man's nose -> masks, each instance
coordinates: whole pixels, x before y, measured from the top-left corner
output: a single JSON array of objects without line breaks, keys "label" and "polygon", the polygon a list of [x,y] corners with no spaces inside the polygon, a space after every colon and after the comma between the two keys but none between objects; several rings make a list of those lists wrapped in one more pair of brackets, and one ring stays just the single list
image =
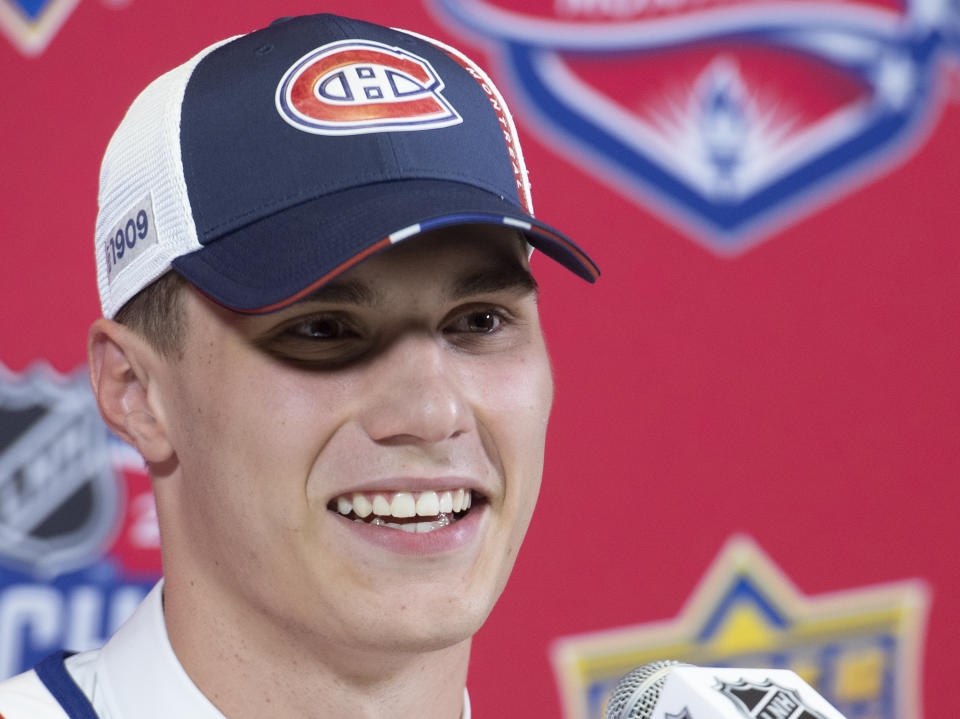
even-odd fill
[{"label": "man's nose", "polygon": [[425,444],[437,443],[470,430],[473,426],[472,410],[463,393],[463,378],[456,372],[449,350],[435,337],[427,333],[416,333],[404,337],[392,344],[371,368],[371,379],[366,389],[361,421],[366,432],[374,441]]}]

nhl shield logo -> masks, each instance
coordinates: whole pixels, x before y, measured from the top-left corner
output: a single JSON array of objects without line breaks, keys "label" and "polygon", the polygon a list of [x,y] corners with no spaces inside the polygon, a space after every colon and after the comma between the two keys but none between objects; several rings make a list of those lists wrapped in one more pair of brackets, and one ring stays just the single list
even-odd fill
[{"label": "nhl shield logo", "polygon": [[52,577],[87,564],[102,551],[116,525],[120,501],[118,485],[110,464],[107,432],[99,416],[84,372],[62,377],[45,367],[33,369],[23,376],[10,373],[0,365],[0,563],[38,577]]},{"label": "nhl shield logo", "polygon": [[538,129],[573,162],[720,255],[733,255],[874,179],[917,149],[938,108],[937,82],[944,59],[957,55],[960,15],[956,3],[939,0],[820,0],[800,3],[780,0],[567,0],[523,6],[503,0],[433,0],[441,15],[457,27],[491,39],[500,71]]},{"label": "nhl shield logo", "polygon": [[806,706],[796,690],[781,687],[769,680],[759,683],[741,680],[734,684],[720,681],[718,690],[730,699],[743,714],[750,719],[825,719],[821,714]]}]

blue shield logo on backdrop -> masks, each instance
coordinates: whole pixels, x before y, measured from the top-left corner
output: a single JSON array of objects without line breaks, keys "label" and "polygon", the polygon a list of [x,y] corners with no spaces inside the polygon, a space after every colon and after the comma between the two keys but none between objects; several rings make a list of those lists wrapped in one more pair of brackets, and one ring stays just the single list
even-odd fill
[{"label": "blue shield logo on backdrop", "polygon": [[509,81],[511,93],[548,139],[571,160],[720,255],[733,255],[877,177],[914,152],[937,113],[939,66],[960,47],[960,9],[951,0],[816,0],[809,2],[739,0],[554,0],[542,12],[513,9],[503,0],[433,0],[441,16],[475,35],[493,41],[497,75]]}]

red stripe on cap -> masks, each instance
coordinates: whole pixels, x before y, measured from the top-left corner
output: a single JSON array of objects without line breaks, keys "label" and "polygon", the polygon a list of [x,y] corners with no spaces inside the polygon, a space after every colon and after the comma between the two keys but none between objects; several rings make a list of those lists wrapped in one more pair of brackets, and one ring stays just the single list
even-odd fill
[{"label": "red stripe on cap", "polygon": [[496,114],[500,124],[515,178],[516,185],[521,205],[526,212],[533,214],[532,207],[528,204],[525,188],[526,178],[521,164],[522,160],[519,150],[519,142],[510,125],[502,108],[502,101],[495,89],[491,87],[473,67],[457,58],[455,58],[478,83],[487,96]]},{"label": "red stripe on cap", "polygon": [[546,236],[562,246],[577,258],[581,265],[587,269],[594,281],[599,278],[600,274],[599,269],[594,262],[575,245],[570,241],[558,233],[548,230],[538,225],[531,228],[532,233]]},{"label": "red stripe on cap", "polygon": [[467,57],[435,40],[422,35],[416,36],[433,44],[443,51],[453,60],[467,71],[477,82],[486,95],[499,121],[514,174],[518,196],[521,205],[526,212],[533,215],[533,210],[531,202],[524,163],[515,129],[502,96],[489,78],[487,78],[481,69]]}]

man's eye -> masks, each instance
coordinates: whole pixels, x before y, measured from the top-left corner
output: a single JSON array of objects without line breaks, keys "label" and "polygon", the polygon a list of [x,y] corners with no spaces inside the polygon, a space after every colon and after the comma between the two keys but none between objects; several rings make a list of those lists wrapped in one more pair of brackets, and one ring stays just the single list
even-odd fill
[{"label": "man's eye", "polygon": [[480,310],[468,312],[460,316],[446,328],[445,332],[490,334],[500,329],[503,323],[503,318],[501,314],[493,310]]},{"label": "man's eye", "polygon": [[334,317],[315,317],[292,324],[285,330],[286,334],[296,337],[318,340],[335,340],[347,338],[356,334],[341,320]]},{"label": "man's eye", "polygon": [[370,343],[362,328],[358,328],[349,318],[343,318],[336,315],[319,314],[298,318],[256,340],[255,344],[269,355],[290,365],[308,370],[336,370],[358,360],[370,349]]}]

